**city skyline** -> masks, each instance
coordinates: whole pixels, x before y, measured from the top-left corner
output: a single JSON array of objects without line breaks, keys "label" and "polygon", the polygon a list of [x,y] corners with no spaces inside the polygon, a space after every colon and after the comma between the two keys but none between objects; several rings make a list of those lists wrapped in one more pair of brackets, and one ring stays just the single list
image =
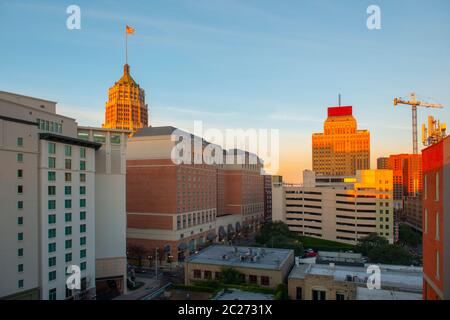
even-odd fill
[{"label": "city skyline", "polygon": [[[343,96],[342,105],[352,105],[361,129],[369,129],[372,137],[371,167],[375,169],[378,156],[412,152],[410,110],[404,107],[394,109],[392,101],[395,96],[406,96],[411,90],[433,98],[448,107],[450,96],[447,91],[449,63],[442,63],[450,50],[450,45],[442,40],[449,33],[445,13],[449,3],[436,0],[434,8],[425,4],[379,2],[382,14],[382,30],[369,31],[366,27],[368,1],[355,5],[338,5],[330,1],[293,3],[274,7],[274,3],[232,2],[181,1],[176,10],[167,10],[170,4],[152,3],[139,5],[133,4],[128,7],[117,2],[78,3],[82,16],[81,30],[68,30],[65,25],[67,3],[18,1],[13,3],[1,3],[1,24],[11,30],[0,35],[9,45],[0,55],[13,62],[3,67],[9,78],[0,80],[0,85],[4,90],[58,101],[58,112],[74,117],[82,125],[101,126],[108,89],[120,75],[124,62],[124,26],[129,23],[137,32],[129,38],[129,62],[135,79],[146,92],[151,125],[174,125],[192,132],[193,120],[202,120],[208,128],[249,128],[249,122],[253,127],[280,129],[280,173],[289,182],[300,182],[302,170],[311,168],[311,134],[322,130],[327,107],[338,105],[338,92]],[[431,114],[445,122],[449,115],[448,108],[441,111],[419,110],[419,125]],[[413,21],[425,16],[434,21],[425,26]],[[411,19],[398,19],[396,12],[407,10]],[[422,42],[413,52],[404,50],[412,43]],[[30,51],[39,64],[23,57]],[[432,73],[433,79],[425,76]]]}]

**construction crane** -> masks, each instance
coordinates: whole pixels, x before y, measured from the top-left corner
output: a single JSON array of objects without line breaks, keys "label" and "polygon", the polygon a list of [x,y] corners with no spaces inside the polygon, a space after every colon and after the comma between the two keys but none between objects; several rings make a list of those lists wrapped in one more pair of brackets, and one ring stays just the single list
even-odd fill
[{"label": "construction crane", "polygon": [[412,118],[413,140],[413,152],[414,154],[418,154],[418,144],[417,121],[417,108],[418,106],[422,107],[431,108],[443,108],[443,105],[439,104],[435,104],[427,103],[422,101],[418,101],[416,97],[416,92],[415,94],[414,92],[410,94],[410,100],[404,100],[401,98],[395,98],[394,101],[394,106],[401,105],[410,105],[412,108]]}]

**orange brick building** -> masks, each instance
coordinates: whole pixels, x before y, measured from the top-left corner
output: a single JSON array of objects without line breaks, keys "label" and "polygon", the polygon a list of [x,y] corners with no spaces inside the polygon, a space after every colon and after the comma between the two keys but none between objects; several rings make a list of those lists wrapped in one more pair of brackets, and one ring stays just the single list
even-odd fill
[{"label": "orange brick building", "polygon": [[450,299],[450,137],[448,137],[422,151],[423,185],[424,183],[423,198],[423,268],[424,275],[423,296],[425,300],[433,300]]},{"label": "orange brick building", "polygon": [[140,128],[148,127],[148,107],[145,101],[145,92],[135,81],[130,74],[130,68],[128,64],[124,64],[124,75],[113,86],[109,88],[108,96],[108,100],[106,104],[105,121],[102,127],[107,128],[129,130],[133,132]]},{"label": "orange brick building", "polygon": [[324,133],[314,133],[312,137],[312,159],[313,169],[317,174],[330,175],[355,175],[357,170],[361,170],[370,169],[370,134],[368,130],[358,130],[356,119],[352,116],[352,106],[347,106],[343,107],[332,107],[328,108],[328,116],[324,124]]},{"label": "orange brick building", "polygon": [[[207,164],[201,160],[199,164],[185,162],[178,164],[172,161],[173,151],[178,141],[172,137],[179,132],[173,127],[148,127],[137,131],[135,135],[128,140],[127,158],[127,246],[130,256],[140,255],[152,259],[157,250],[161,263],[170,262],[181,262],[189,255],[205,246],[207,243],[232,239],[243,231],[254,231],[263,220],[264,205],[263,194],[263,179],[260,173],[262,164],[258,157],[255,165],[249,162],[250,154],[243,152],[245,161],[241,164]],[[201,145],[203,151],[208,142],[185,132],[186,137],[191,137]],[[194,147],[189,155],[182,153],[187,159],[199,159]],[[219,151],[227,158],[234,153],[227,153],[218,147]]]}]

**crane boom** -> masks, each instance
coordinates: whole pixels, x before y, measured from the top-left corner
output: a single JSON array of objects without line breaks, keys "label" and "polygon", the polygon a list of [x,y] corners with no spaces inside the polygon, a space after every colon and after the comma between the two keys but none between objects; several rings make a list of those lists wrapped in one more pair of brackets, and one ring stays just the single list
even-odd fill
[{"label": "crane boom", "polygon": [[395,98],[394,101],[394,106],[401,105],[407,105],[411,106],[412,110],[413,142],[413,153],[418,155],[417,127],[417,107],[434,108],[439,108],[439,109],[443,108],[443,105],[439,104],[433,104],[421,101],[416,100],[416,93],[411,93],[410,96],[410,100],[404,100],[401,98]]}]

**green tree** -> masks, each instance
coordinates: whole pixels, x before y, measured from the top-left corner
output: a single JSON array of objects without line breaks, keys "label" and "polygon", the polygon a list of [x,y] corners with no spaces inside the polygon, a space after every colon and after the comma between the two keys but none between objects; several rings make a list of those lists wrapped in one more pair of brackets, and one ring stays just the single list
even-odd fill
[{"label": "green tree", "polygon": [[375,263],[391,264],[406,265],[410,265],[414,264],[414,258],[404,247],[397,245],[391,245],[389,244],[387,245],[375,247],[369,251],[367,256],[370,262]]},{"label": "green tree", "polygon": [[412,247],[416,247],[420,245],[422,243],[422,239],[420,235],[416,232],[409,226],[405,224],[400,224],[399,229],[399,242],[404,245]]},{"label": "green tree", "polygon": [[235,269],[233,268],[228,267],[224,267],[221,269],[220,276],[220,282],[224,283],[225,284],[242,284],[244,281],[241,273]]},{"label": "green tree", "polygon": [[388,240],[374,233],[360,239],[357,246],[356,247],[356,251],[360,252],[362,255],[367,256],[374,248],[378,248],[383,247],[389,244]]},{"label": "green tree", "polygon": [[281,283],[277,286],[274,297],[275,300],[289,300],[288,289],[286,285],[287,284]]}]

